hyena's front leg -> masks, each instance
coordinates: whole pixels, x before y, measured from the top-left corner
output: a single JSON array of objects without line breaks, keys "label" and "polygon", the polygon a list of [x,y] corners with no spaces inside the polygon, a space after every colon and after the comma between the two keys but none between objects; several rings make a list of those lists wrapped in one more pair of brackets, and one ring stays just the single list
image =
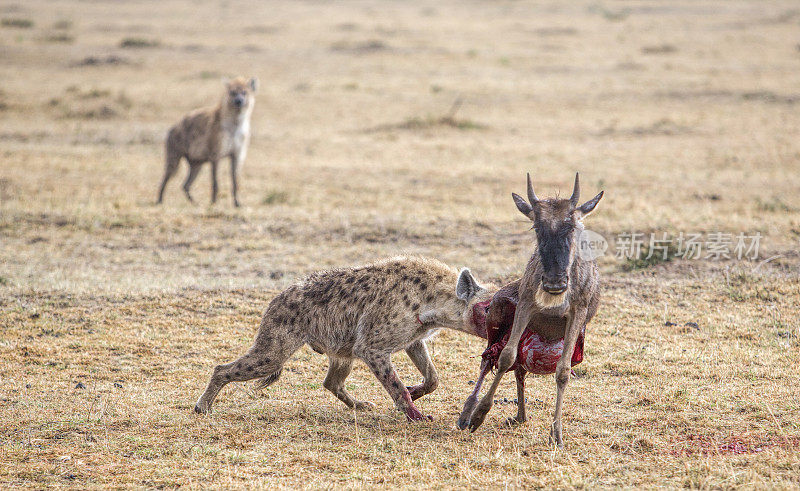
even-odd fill
[{"label": "hyena's front leg", "polygon": [[[419,411],[414,404],[408,390],[400,380],[391,362],[390,353],[388,352],[373,350],[360,350],[355,354],[366,363],[393,399],[398,409],[406,414],[407,418],[413,421],[426,419],[426,416]],[[433,419],[428,416],[427,419]]]},{"label": "hyena's front leg", "polygon": [[350,408],[358,410],[371,409],[375,407],[373,403],[365,401],[356,401],[344,387],[344,381],[350,373],[352,365],[352,359],[329,356],[329,368],[323,384],[325,388],[332,392],[335,396]]},{"label": "hyena's front leg", "polygon": [[238,197],[238,180],[239,168],[244,159],[244,152],[241,152],[238,154],[234,152],[231,156],[230,159],[231,168],[230,169],[231,175],[232,191],[234,203],[234,207],[240,207],[240,203]]},{"label": "hyena's front leg", "polygon": [[406,353],[423,376],[423,383],[408,388],[412,400],[415,400],[434,391],[438,385],[438,375],[430,357],[427,347],[424,341],[420,340],[415,342],[406,349]]},{"label": "hyena's front leg", "polygon": [[190,162],[189,165],[189,173],[183,185],[183,189],[185,194],[187,198],[190,202],[195,203],[190,193],[191,187],[198,174],[201,169],[202,163]]}]

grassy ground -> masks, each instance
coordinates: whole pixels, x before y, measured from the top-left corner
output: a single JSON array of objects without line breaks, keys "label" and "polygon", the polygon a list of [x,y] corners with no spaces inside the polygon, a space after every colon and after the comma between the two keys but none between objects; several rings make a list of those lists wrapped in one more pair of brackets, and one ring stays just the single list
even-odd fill
[{"label": "grassy ground", "polygon": [[[591,486],[800,487],[799,321],[800,99],[799,12],[793,2],[346,2],[31,2],[0,4],[0,434],[0,484],[27,486],[347,486],[476,487],[490,485],[581,487]],[[568,194],[573,172],[580,170],[586,198],[605,188],[606,196],[586,225],[608,238],[629,231],[761,233],[759,261],[694,260],[634,263],[603,257],[604,302],[587,335],[587,357],[567,391],[564,451],[546,444],[555,387],[551,377],[529,378],[529,424],[509,430],[499,423],[517,409],[512,402],[497,405],[477,434],[462,434],[453,425],[478,367],[482,341],[444,332],[432,344],[443,385],[419,404],[434,421],[407,425],[362,363],[357,365],[348,386],[359,397],[379,403],[376,412],[353,414],[321,387],[326,359],[305,349],[291,360],[281,381],[261,394],[244,384],[226,387],[208,418],[190,411],[214,364],[233,359],[247,348],[270,297],[306,272],[402,253],[424,253],[472,270],[480,279],[502,281],[519,275],[532,248],[532,236],[508,193],[524,191],[524,172],[532,172],[540,195]],[[250,152],[241,177],[243,209],[232,208],[227,173],[222,173],[222,201],[210,207],[207,169],[195,184],[196,207],[180,196],[180,176],[170,186],[164,207],[154,207],[165,131],[184,111],[216,101],[225,75],[260,77]],[[404,355],[395,357],[403,379],[415,383],[419,378]],[[499,396],[515,397],[509,380]]]}]

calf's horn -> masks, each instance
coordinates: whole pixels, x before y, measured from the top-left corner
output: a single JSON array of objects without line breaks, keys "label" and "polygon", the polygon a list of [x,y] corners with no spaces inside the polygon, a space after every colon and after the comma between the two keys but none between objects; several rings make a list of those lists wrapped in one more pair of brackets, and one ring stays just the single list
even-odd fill
[{"label": "calf's horn", "polygon": [[573,191],[570,201],[573,207],[577,207],[579,201],[580,191],[579,177],[579,173],[576,173]]},{"label": "calf's horn", "polygon": [[527,190],[528,198],[530,203],[533,204],[539,201],[533,189],[531,178],[529,172],[527,175]]}]

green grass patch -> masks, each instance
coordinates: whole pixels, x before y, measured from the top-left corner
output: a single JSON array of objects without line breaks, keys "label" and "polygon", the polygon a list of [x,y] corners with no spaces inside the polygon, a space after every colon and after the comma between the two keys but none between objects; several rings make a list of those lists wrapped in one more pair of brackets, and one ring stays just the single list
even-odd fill
[{"label": "green grass patch", "polygon": [[758,211],[771,212],[787,212],[796,211],[794,208],[788,205],[779,198],[775,197],[770,198],[762,200],[761,198],[756,198],[756,207]]},{"label": "green grass patch", "polygon": [[274,191],[274,190],[266,193],[261,203],[268,206],[287,203],[289,199],[288,193],[284,191]]}]

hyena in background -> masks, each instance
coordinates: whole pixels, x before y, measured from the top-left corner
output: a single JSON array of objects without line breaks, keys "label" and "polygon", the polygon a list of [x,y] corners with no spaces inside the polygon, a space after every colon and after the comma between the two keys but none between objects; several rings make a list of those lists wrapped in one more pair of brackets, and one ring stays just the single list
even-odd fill
[{"label": "hyena in background", "polygon": [[185,158],[189,164],[189,173],[183,185],[183,189],[189,201],[193,202],[190,189],[204,162],[211,162],[212,192],[212,203],[216,202],[218,190],[217,171],[218,161],[226,157],[230,158],[233,201],[235,206],[240,206],[238,198],[238,171],[245,158],[250,136],[250,119],[254,105],[254,94],[259,83],[255,77],[248,80],[237,78],[226,83],[226,92],[219,104],[214,107],[195,110],[187,115],[169,130],[165,146],[166,154],[166,167],[159,191],[158,204],[162,203],[166,185],[178,169],[181,159]]},{"label": "hyena in background", "polygon": [[[308,343],[317,353],[328,354],[330,364],[323,386],[350,408],[363,409],[374,407],[372,403],[355,400],[343,385],[356,357],[365,362],[410,421],[425,418],[412,401],[436,389],[438,377],[424,342],[440,328],[451,328],[485,338],[485,309],[492,294],[477,283],[468,269],[456,270],[436,260],[419,257],[399,257],[364,266],[316,273],[286,289],[271,301],[264,315],[254,344],[246,354],[234,362],[215,367],[207,388],[194,407],[197,413],[207,413],[219,391],[230,382],[261,378],[260,387],[266,387],[278,379],[285,361],[297,350]],[[404,349],[424,377],[421,385],[406,387],[398,378],[390,358],[391,354]]]}]

